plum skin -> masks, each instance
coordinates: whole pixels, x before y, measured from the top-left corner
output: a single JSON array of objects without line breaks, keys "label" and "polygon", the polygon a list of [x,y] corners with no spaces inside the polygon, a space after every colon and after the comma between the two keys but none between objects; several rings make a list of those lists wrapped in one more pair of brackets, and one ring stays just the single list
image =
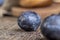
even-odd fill
[{"label": "plum skin", "polygon": [[42,24],[40,29],[41,29],[42,34],[50,40],[60,40],[60,14],[54,14],[56,15],[52,15],[45,18]]},{"label": "plum skin", "polygon": [[36,13],[32,11],[25,11],[27,12],[23,12],[18,18],[18,24],[20,28],[26,31],[36,31],[40,25],[41,24],[41,20],[40,16]]}]

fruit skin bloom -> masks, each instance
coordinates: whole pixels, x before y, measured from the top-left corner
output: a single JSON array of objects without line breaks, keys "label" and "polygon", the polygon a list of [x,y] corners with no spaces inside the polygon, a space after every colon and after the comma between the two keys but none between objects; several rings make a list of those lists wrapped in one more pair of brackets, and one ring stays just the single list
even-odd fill
[{"label": "fruit skin bloom", "polygon": [[36,31],[38,27],[39,27],[41,23],[41,19],[39,15],[36,13],[31,11],[27,11],[25,12],[24,12],[20,15],[18,19],[18,23],[19,27],[21,27],[23,30],[28,31]]},{"label": "fruit skin bloom", "polygon": [[46,18],[45,19],[42,24],[41,26],[41,30],[42,34],[48,38],[48,39],[53,40],[60,40],[60,14],[55,14],[53,15],[52,15]]}]

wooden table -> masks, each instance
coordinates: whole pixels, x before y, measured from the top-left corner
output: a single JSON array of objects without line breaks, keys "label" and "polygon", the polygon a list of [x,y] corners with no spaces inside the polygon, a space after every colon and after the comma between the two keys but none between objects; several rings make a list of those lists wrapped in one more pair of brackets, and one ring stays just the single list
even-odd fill
[{"label": "wooden table", "polygon": [[[26,32],[21,29],[18,25],[17,22],[17,18],[11,17],[2,17],[4,18],[0,18],[0,40],[40,40],[44,38],[42,35],[40,31],[40,28],[38,28],[38,30],[34,32]],[[46,39],[44,39],[44,40],[45,40]]]}]

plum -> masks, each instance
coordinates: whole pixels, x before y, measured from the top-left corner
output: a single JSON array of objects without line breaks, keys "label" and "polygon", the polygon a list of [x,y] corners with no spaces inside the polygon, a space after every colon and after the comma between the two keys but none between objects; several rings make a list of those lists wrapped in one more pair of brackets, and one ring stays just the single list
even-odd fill
[{"label": "plum", "polygon": [[25,11],[27,12],[22,12],[22,13],[18,18],[18,24],[20,28],[26,31],[36,31],[39,26],[40,26],[41,22],[41,18],[36,12],[30,11]]},{"label": "plum", "polygon": [[46,17],[43,22],[40,29],[41,29],[42,34],[50,40],[60,40],[60,14],[53,14],[53,15]]}]

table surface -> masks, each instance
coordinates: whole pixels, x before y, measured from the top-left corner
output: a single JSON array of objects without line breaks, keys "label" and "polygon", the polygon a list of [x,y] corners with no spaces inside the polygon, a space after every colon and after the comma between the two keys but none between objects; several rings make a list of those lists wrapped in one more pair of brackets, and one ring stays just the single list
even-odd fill
[{"label": "table surface", "polygon": [[[44,38],[43,36],[40,31],[40,28],[37,29],[37,31],[31,32],[27,32],[23,30],[18,26],[17,22],[17,18],[11,17],[2,17],[4,18],[0,18],[0,40],[40,40]],[[45,40],[46,39],[44,39],[44,40]]]}]

